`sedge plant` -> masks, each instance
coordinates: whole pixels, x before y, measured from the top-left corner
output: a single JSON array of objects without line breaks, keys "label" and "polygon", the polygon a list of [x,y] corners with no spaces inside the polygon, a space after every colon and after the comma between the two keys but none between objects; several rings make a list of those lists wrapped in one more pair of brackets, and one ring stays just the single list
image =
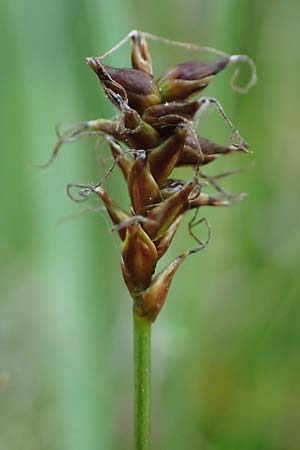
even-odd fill
[{"label": "sedge plant", "polygon": [[[202,250],[207,246],[210,236],[210,226],[205,218],[198,219],[198,210],[204,206],[218,207],[231,205],[242,199],[243,195],[230,195],[219,185],[219,179],[235,172],[229,172],[213,176],[205,174],[204,167],[220,157],[237,152],[248,152],[248,146],[215,98],[199,97],[199,93],[208,85],[215,75],[237,62],[247,62],[252,70],[251,80],[246,87],[236,86],[236,70],[232,82],[232,87],[243,94],[257,81],[254,62],[245,55],[229,55],[211,48],[171,41],[144,32],[132,31],[113,48],[100,57],[87,57],[86,62],[96,75],[106,96],[115,106],[118,115],[112,119],[99,118],[74,125],[59,137],[50,159],[43,167],[47,167],[57,155],[63,143],[72,142],[84,136],[102,136],[108,141],[114,161],[112,165],[96,184],[68,184],[67,194],[75,201],[85,201],[92,193],[103,203],[121,243],[121,271],[133,303],[134,343],[134,450],[150,450],[150,386],[151,364],[151,330],[164,304],[175,273],[187,257]],[[158,78],[154,77],[152,62],[148,46],[147,39],[155,39],[167,44],[180,46],[188,50],[213,52],[218,58],[216,62],[209,63],[197,60],[176,64]],[[209,105],[214,105],[230,129],[230,142],[223,147],[197,134],[197,127],[201,115]],[[189,232],[196,242],[195,247],[182,253],[160,272],[156,273],[157,263],[167,251],[184,216],[193,211],[188,227]],[[105,181],[117,165],[127,186],[131,205],[128,211],[118,205],[105,189]],[[131,39],[131,68],[116,68],[104,64],[104,58]],[[174,169],[188,165],[194,169],[192,178],[188,180],[179,179],[174,176]],[[207,224],[208,239],[203,243],[195,233],[195,226],[201,223]],[[213,195],[205,192],[206,185],[211,185],[217,192]]]}]

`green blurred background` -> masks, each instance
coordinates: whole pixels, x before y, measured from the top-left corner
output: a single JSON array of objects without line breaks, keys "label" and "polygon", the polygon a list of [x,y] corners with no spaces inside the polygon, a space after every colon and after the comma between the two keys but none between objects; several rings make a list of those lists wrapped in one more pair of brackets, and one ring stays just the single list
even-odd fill
[{"label": "green blurred background", "polygon": [[[64,216],[82,211],[64,195],[67,182],[95,182],[103,171],[103,158],[109,163],[109,151],[103,147],[101,162],[92,137],[65,147],[56,162],[46,171],[33,169],[30,164],[47,160],[56,139],[53,127],[99,117],[111,117],[113,109],[105,98],[94,75],[84,62],[85,56],[102,54],[134,27],[169,38],[217,47],[230,53],[249,53],[256,61],[260,83],[245,97],[229,90],[229,82],[233,69],[219,75],[205,93],[218,98],[255,153],[228,157],[209,168],[209,172],[245,167],[255,162],[254,168],[223,183],[231,192],[248,192],[246,201],[231,208],[202,210],[213,226],[213,240],[207,250],[187,260],[176,276],[164,309],[153,328],[153,450],[295,450],[300,448],[300,365],[299,190],[300,0],[272,1],[205,0],[140,2],[115,0],[38,1],[2,0],[0,17],[1,211],[0,396],[0,450],[128,450],[132,448],[132,340],[131,303],[119,270],[119,241],[109,230],[108,223],[103,216],[92,213],[56,224]],[[157,74],[174,63],[202,56],[154,43],[151,48]],[[221,143],[228,143],[228,131],[216,113],[203,116],[202,134]],[[184,223],[165,262],[192,245]],[[115,174],[108,182],[108,190],[124,202],[127,194],[121,177]],[[128,46],[110,57],[109,63],[120,66],[129,64]]]}]

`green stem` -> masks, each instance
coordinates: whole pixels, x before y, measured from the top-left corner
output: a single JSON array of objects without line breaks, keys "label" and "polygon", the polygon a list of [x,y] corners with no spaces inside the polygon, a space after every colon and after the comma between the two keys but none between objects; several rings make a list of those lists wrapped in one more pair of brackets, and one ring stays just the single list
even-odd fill
[{"label": "green stem", "polygon": [[134,450],[150,450],[150,388],[151,366],[151,324],[148,320],[134,314],[134,384],[135,388],[134,399]]}]

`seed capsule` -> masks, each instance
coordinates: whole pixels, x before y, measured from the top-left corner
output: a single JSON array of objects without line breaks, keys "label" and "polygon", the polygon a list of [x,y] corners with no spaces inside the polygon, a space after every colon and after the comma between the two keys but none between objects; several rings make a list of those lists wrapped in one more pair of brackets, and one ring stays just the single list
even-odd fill
[{"label": "seed capsule", "polygon": [[124,124],[121,123],[118,127],[119,138],[130,147],[140,149],[138,148],[146,149],[155,147],[161,143],[162,139],[160,135],[157,130],[140,118],[139,114],[135,111],[130,109],[124,112]]},{"label": "seed capsule", "polygon": [[174,168],[179,157],[182,151],[184,146],[187,133],[187,128],[180,126],[174,134],[162,144],[158,147],[149,151],[149,161],[151,169],[152,174],[159,186],[161,186],[167,178]]},{"label": "seed capsule", "polygon": [[175,235],[179,225],[180,224],[183,217],[183,215],[179,215],[177,218],[162,237],[156,241],[155,240],[155,244],[157,251],[158,259],[159,259],[165,254],[169,247]]},{"label": "seed capsule", "polygon": [[194,188],[194,183],[189,181],[183,188],[168,199],[161,203],[157,206],[149,210],[146,216],[152,223],[144,223],[143,227],[147,233],[154,242],[163,236],[167,232],[169,228],[176,219],[180,215],[188,209],[189,205],[189,196]]},{"label": "seed capsule", "polygon": [[154,272],[157,260],[157,252],[154,244],[139,223],[133,223],[127,227],[125,240],[122,244],[122,259],[128,275],[130,283],[134,286],[136,290],[141,289],[145,289],[150,283],[152,274]]},{"label": "seed capsule", "polygon": [[144,120],[151,125],[160,129],[167,126],[175,126],[185,120],[192,120],[202,104],[202,102],[197,100],[192,102],[174,102],[166,103],[149,107],[143,114],[143,120]]},{"label": "seed capsule", "polygon": [[128,100],[128,105],[140,114],[142,114],[147,107],[158,104],[162,101],[161,100],[160,94],[155,82],[150,75],[140,70],[124,68],[116,68],[104,65],[99,58],[87,58],[87,62],[97,75],[111,101],[120,109],[125,109],[121,106]]},{"label": "seed capsule", "polygon": [[[111,198],[108,193],[104,191],[101,187],[97,187],[94,192],[100,197],[103,202],[110,217],[114,225],[118,225],[123,222],[128,220],[131,216],[117,205]],[[126,230],[125,228],[121,228],[118,232],[121,239],[122,240],[124,240],[126,235]]]},{"label": "seed capsule", "polygon": [[179,256],[166,267],[161,273],[156,276],[146,291],[142,295],[142,305],[144,313],[150,321],[154,322],[156,318],[163,306],[169,289],[174,276],[178,268],[188,255],[188,251]]},{"label": "seed capsule", "polygon": [[98,131],[108,135],[124,143],[131,148],[141,148],[146,149],[158,146],[161,142],[162,138],[157,130],[143,120],[141,120],[137,112],[133,110],[126,110],[124,113],[124,121],[101,119],[92,120],[87,123],[87,130]]},{"label": "seed capsule", "polygon": [[154,204],[161,200],[160,190],[156,182],[151,173],[149,164],[146,155],[137,158],[132,167],[128,180],[128,188],[131,200],[132,205],[135,213],[138,214],[142,213],[148,205]]},{"label": "seed capsule", "polygon": [[160,91],[162,100],[163,102],[184,100],[204,89],[212,79],[212,76],[224,69],[230,62],[229,58],[224,58],[226,59],[210,64],[199,62],[188,62],[176,65],[165,73],[157,82],[157,85]]},{"label": "seed capsule", "polygon": [[233,152],[233,148],[230,146],[220,146],[205,138],[198,136],[197,138],[197,142],[195,142],[195,137],[192,135],[188,135],[186,139],[184,147],[176,163],[176,167],[190,165],[192,166],[198,164],[204,165],[216,159],[220,155],[229,154]]}]

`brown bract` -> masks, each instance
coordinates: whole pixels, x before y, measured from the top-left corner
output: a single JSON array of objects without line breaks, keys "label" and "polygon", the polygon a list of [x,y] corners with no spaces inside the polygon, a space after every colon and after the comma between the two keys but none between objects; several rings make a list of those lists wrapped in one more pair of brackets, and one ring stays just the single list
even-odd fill
[{"label": "brown bract", "polygon": [[207,64],[200,62],[188,62],[176,65],[165,73],[157,82],[161,96],[163,101],[173,101],[184,100],[201,91],[209,84],[213,76],[225,68],[229,62],[229,58],[225,59],[212,64]]}]

